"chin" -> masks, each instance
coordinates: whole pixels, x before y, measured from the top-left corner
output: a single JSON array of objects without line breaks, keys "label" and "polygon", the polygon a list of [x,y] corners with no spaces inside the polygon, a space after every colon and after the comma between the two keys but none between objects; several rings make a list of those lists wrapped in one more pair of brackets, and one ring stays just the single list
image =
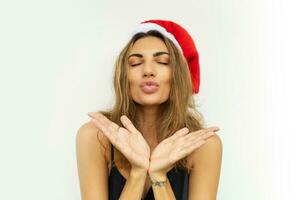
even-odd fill
[{"label": "chin", "polygon": [[147,95],[149,96],[145,95],[141,95],[141,96],[138,97],[140,98],[134,98],[133,100],[137,103],[141,105],[159,105],[165,102],[169,98],[164,97],[160,95],[155,95],[157,96],[153,95],[154,96]]},{"label": "chin", "polygon": [[135,102],[141,105],[158,105],[163,103],[168,100],[169,96],[169,91],[167,91],[159,90],[153,93],[146,93],[140,90],[136,90],[133,92],[132,90],[131,96],[134,102]]}]

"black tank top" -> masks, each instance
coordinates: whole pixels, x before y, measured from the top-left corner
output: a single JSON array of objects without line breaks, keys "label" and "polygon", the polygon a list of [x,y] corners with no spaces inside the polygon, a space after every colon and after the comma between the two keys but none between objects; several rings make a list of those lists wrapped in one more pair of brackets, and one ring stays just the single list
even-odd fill
[{"label": "black tank top", "polygon": [[[188,200],[188,189],[189,175],[188,171],[184,169],[180,169],[176,170],[174,168],[167,172],[167,176],[173,190],[176,200]],[[109,200],[118,200],[120,196],[124,186],[125,186],[126,180],[118,170],[114,162],[113,147],[111,144],[111,170],[109,176]],[[152,188],[152,186],[144,199],[145,200],[155,200],[154,196]]]}]

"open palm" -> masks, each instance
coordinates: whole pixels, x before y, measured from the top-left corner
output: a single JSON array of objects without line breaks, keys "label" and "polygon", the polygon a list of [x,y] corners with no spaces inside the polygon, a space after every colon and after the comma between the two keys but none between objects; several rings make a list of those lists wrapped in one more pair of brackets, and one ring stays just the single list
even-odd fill
[{"label": "open palm", "polygon": [[175,162],[183,158],[193,152],[194,150],[202,145],[207,141],[204,140],[216,133],[214,132],[220,129],[217,127],[210,127],[212,128],[203,129],[187,134],[190,131],[186,128],[180,129],[174,134],[170,137],[167,138],[157,145],[151,154],[149,172],[160,172],[165,173],[169,171],[172,167]]},{"label": "open palm", "polygon": [[103,114],[97,112],[95,113],[89,113],[89,116],[92,117],[92,121],[98,128],[102,130],[103,134],[107,137],[114,147],[118,149],[128,160],[133,168],[148,169],[149,166],[150,148],[143,136],[134,126],[130,120],[127,116],[123,115],[120,119],[125,128],[119,126],[115,123],[106,118]]}]

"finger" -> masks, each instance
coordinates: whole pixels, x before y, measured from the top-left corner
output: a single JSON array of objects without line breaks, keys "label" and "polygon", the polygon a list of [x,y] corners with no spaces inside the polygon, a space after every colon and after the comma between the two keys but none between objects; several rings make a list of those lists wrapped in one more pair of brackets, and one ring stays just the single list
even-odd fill
[{"label": "finger", "polygon": [[174,141],[175,140],[180,137],[185,135],[190,132],[189,131],[189,129],[187,127],[183,127],[185,128],[180,129],[174,133],[171,137]]},{"label": "finger", "polygon": [[207,128],[201,129],[197,131],[194,131],[197,133],[201,135],[202,136],[203,135],[204,136],[209,133],[216,133],[214,132],[218,130],[217,127],[209,127],[211,128]]},{"label": "finger", "polygon": [[120,118],[121,121],[124,126],[128,131],[129,129],[129,132],[134,133],[139,133],[139,132],[135,127],[131,121],[126,115],[122,115]]},{"label": "finger", "polygon": [[204,133],[199,136],[201,139],[206,139],[214,135],[216,135],[216,133],[212,131],[213,132],[208,132]]},{"label": "finger", "polygon": [[200,129],[190,133],[191,134],[203,134],[208,132],[212,130],[208,128],[203,128],[201,129]]},{"label": "finger", "polygon": [[115,123],[110,120],[105,116],[103,114],[99,113],[100,120],[101,119],[104,123],[105,125],[113,131],[116,131],[116,129],[119,129],[119,125]]},{"label": "finger", "polygon": [[197,140],[189,146],[185,148],[185,155],[189,155],[190,154],[195,150],[205,144],[207,142],[204,140]]},{"label": "finger", "polygon": [[216,135],[216,133],[212,131],[213,132],[197,133],[192,133],[187,136],[186,135],[184,139],[183,137],[183,142],[182,142],[183,144],[187,143],[188,144],[194,141],[199,139],[204,140],[205,140],[210,137],[214,135]]},{"label": "finger", "polygon": [[91,120],[103,133],[106,137],[111,138],[112,136],[110,135],[112,135],[109,130],[105,127],[102,121],[94,118],[91,119]]},{"label": "finger", "polygon": [[200,134],[196,135],[195,135],[187,139],[186,138],[184,139],[182,144],[181,144],[182,146],[187,148],[188,147],[194,144],[195,143],[202,141],[207,141],[205,140],[212,136],[217,134],[214,132],[209,132],[204,134],[198,135]]},{"label": "finger", "polygon": [[182,136],[176,138],[176,143],[180,144],[178,145],[183,145],[187,143],[188,144],[198,138],[202,136],[201,135],[205,134],[198,131],[194,131],[196,132],[192,132],[186,135],[182,135]]},{"label": "finger", "polygon": [[215,126],[207,128],[205,128],[195,131],[202,134],[204,133],[211,132],[213,132],[211,131],[215,132],[220,130],[219,127]]},{"label": "finger", "polygon": [[206,129],[209,131],[219,131],[221,129],[217,126],[213,126]]},{"label": "finger", "polygon": [[101,120],[98,120],[94,118],[91,119],[91,120],[102,132],[110,141],[114,146],[116,144],[118,140],[118,136],[117,136],[116,132],[111,132],[111,130],[106,127]]},{"label": "finger", "polygon": [[91,121],[94,122],[95,125],[100,129],[101,129],[104,134],[107,134],[107,131],[103,130],[108,128],[104,125],[102,118],[101,120],[101,116],[98,115],[100,114],[95,112],[91,112],[87,114],[91,117]]},{"label": "finger", "polygon": [[177,160],[181,159],[192,153],[194,150],[198,148],[202,145],[206,143],[206,141],[204,140],[195,140],[194,142],[189,144],[190,145],[184,145],[180,147],[178,148],[180,148],[177,154]]},{"label": "finger", "polygon": [[192,132],[188,134],[181,137],[181,139],[183,139],[185,141],[193,140],[198,137],[202,135],[200,134],[204,134],[197,131],[194,132]]},{"label": "finger", "polygon": [[198,138],[192,141],[183,143],[178,145],[176,145],[177,150],[174,151],[176,152],[174,156],[171,156],[171,159],[175,162],[185,157],[191,153],[194,150],[201,144],[203,144],[207,142],[198,137]]},{"label": "finger", "polygon": [[116,132],[116,131],[119,127],[120,126],[110,120],[105,116],[102,113],[96,112],[92,113],[89,113],[92,117],[102,122],[104,126],[111,130],[111,132]]}]

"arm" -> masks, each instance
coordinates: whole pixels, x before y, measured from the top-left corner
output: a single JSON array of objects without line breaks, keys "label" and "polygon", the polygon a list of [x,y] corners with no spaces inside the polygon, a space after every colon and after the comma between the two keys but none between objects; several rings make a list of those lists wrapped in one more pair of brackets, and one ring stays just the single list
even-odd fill
[{"label": "arm", "polygon": [[191,154],[193,162],[193,168],[190,175],[189,186],[189,200],[216,200],[219,180],[222,158],[222,143],[220,138],[217,134],[207,139],[207,143],[196,150]]},{"label": "arm", "polygon": [[[205,144],[205,140],[211,136],[215,135],[215,131],[219,131],[219,127],[212,127],[205,129],[198,130],[190,133],[189,132],[188,128],[185,127],[175,132],[172,136],[165,139],[156,146],[151,155],[150,161],[149,174],[153,181],[167,181],[166,176],[167,172],[171,169],[173,164],[180,159],[185,157],[198,149],[201,145]],[[156,195],[155,194],[156,199],[175,199],[174,194],[169,184],[167,184],[166,187],[154,188]],[[191,192],[199,192],[195,190]]]},{"label": "arm", "polygon": [[121,199],[140,199],[141,198],[144,186],[147,176],[147,171],[149,164],[150,148],[143,136],[134,126],[130,120],[125,114],[120,117],[121,122],[124,126],[124,128],[120,126],[114,122],[110,120],[102,114],[97,112],[92,112],[87,114],[92,118],[92,122],[98,127],[107,138],[127,159],[131,165],[131,169],[130,174],[126,181],[125,185],[120,196]]},{"label": "arm", "polygon": [[134,170],[134,169],[130,171],[130,174],[126,181],[126,183],[124,187],[120,196],[119,200],[129,200],[127,199],[134,200],[140,200],[142,197],[142,195],[145,183],[147,176],[147,171],[145,170]]},{"label": "arm", "polygon": [[[81,126],[76,136],[76,147],[77,165],[80,184],[81,196],[81,200],[108,200],[108,172],[107,163],[105,157],[105,149],[100,144],[97,138],[97,134],[99,133],[101,142],[105,143],[107,147],[107,140],[104,140],[104,136],[101,130],[95,127],[92,123],[88,122]],[[143,190],[147,175],[147,171],[139,170],[132,170],[120,196],[120,200],[124,199],[139,200],[141,199]]]},{"label": "arm", "polygon": [[[108,172],[107,165],[105,157],[104,149],[98,141],[97,136],[99,130],[92,124],[89,122],[81,126],[76,136],[76,151],[78,174],[80,183],[81,199],[84,200],[108,200]],[[102,137],[102,141],[104,141]]]},{"label": "arm", "polygon": [[152,184],[152,189],[154,194],[155,200],[176,200],[176,198],[173,191],[167,176],[166,174],[150,174],[150,179],[154,181],[166,181],[165,183],[160,185],[161,184]]}]

